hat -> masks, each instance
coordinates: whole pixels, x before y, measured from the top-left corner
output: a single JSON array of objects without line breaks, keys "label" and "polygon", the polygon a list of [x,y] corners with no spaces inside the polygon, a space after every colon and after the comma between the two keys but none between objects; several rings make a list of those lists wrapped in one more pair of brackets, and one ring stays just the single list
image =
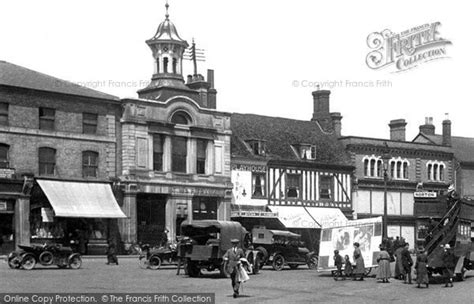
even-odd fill
[{"label": "hat", "polygon": [[446,249],[450,249],[451,248],[449,244],[447,244],[443,247]]},{"label": "hat", "polygon": [[229,241],[232,243],[238,243],[241,241],[238,239],[234,238]]}]

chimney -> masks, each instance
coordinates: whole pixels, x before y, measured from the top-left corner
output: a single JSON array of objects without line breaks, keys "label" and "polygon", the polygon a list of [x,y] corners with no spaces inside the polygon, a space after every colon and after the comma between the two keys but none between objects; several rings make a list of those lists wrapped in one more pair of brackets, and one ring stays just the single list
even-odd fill
[{"label": "chimney", "polygon": [[207,72],[207,82],[208,82],[210,86],[208,90],[208,96],[207,94],[208,100],[208,107],[212,109],[216,109],[216,96],[217,92],[214,87],[214,70],[208,69]]},{"label": "chimney", "polygon": [[444,121],[443,119],[442,126],[442,145],[445,146],[451,146],[451,121],[449,120],[448,113],[446,113],[446,117]]},{"label": "chimney", "polygon": [[424,125],[420,125],[419,128],[420,133],[422,133],[426,135],[435,135],[435,127],[433,124],[433,118],[431,117],[425,117],[425,123]]},{"label": "chimney", "polygon": [[333,129],[333,125],[331,117],[329,111],[329,96],[331,92],[328,90],[319,90],[312,92],[313,98],[313,112],[312,121],[317,121],[320,125],[323,130],[329,132]]},{"label": "chimney", "polygon": [[341,130],[342,128],[341,121],[343,117],[342,117],[340,112],[334,112],[330,114],[333,126],[334,133],[335,133],[337,137],[341,137]]},{"label": "chimney", "polygon": [[394,119],[396,120],[391,120],[389,124],[390,130],[390,139],[394,141],[406,141],[406,128],[405,128],[407,124],[405,120],[406,119]]}]

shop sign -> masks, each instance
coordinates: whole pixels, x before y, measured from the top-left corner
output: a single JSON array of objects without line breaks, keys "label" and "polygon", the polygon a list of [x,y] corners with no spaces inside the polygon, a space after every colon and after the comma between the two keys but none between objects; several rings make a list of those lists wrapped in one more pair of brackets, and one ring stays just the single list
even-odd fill
[{"label": "shop sign", "polygon": [[266,166],[264,165],[246,164],[233,164],[231,168],[232,171],[245,171],[256,172],[265,173],[266,171]]},{"label": "shop sign", "polygon": [[191,194],[197,196],[219,196],[223,197],[225,193],[225,191],[220,189],[204,188],[196,187],[173,187],[172,190],[172,194]]},{"label": "shop sign", "polygon": [[435,192],[414,192],[414,197],[417,198],[435,198],[437,197],[437,193]]},{"label": "shop sign", "polygon": [[274,212],[262,211],[232,211],[231,216],[234,217],[268,217],[266,218],[278,217],[278,214]]},{"label": "shop sign", "polygon": [[5,201],[0,201],[0,211],[7,211],[7,202]]},{"label": "shop sign", "polygon": [[6,168],[1,168],[0,171],[0,178],[4,178],[11,179],[14,174],[15,174],[15,170],[14,169]]},{"label": "shop sign", "polygon": [[49,208],[41,208],[42,223],[43,222],[54,222],[54,216],[53,209]]}]

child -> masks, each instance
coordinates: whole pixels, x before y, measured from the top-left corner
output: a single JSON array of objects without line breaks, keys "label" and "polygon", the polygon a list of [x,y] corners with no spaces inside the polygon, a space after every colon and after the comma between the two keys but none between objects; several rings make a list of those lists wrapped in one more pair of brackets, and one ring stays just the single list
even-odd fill
[{"label": "child", "polygon": [[342,270],[343,260],[341,255],[340,255],[338,250],[334,250],[334,255],[333,260],[334,258],[334,264],[337,269],[334,276],[334,280],[338,281],[338,278],[342,276]]},{"label": "child", "polygon": [[345,266],[344,270],[346,277],[351,277],[352,275],[352,265],[350,261],[350,259],[348,255],[345,255],[344,259],[345,261]]}]

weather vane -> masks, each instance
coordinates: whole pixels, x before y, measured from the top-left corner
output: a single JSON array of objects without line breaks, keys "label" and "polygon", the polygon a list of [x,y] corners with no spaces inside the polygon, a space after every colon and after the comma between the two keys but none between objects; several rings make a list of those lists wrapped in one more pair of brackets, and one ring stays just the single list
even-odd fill
[{"label": "weather vane", "polygon": [[194,74],[192,75],[198,75],[197,70],[197,61],[205,61],[204,49],[199,49],[197,48],[193,37],[192,44],[189,48],[186,49],[186,50],[183,57],[187,60],[191,60],[193,63],[194,70]]}]

